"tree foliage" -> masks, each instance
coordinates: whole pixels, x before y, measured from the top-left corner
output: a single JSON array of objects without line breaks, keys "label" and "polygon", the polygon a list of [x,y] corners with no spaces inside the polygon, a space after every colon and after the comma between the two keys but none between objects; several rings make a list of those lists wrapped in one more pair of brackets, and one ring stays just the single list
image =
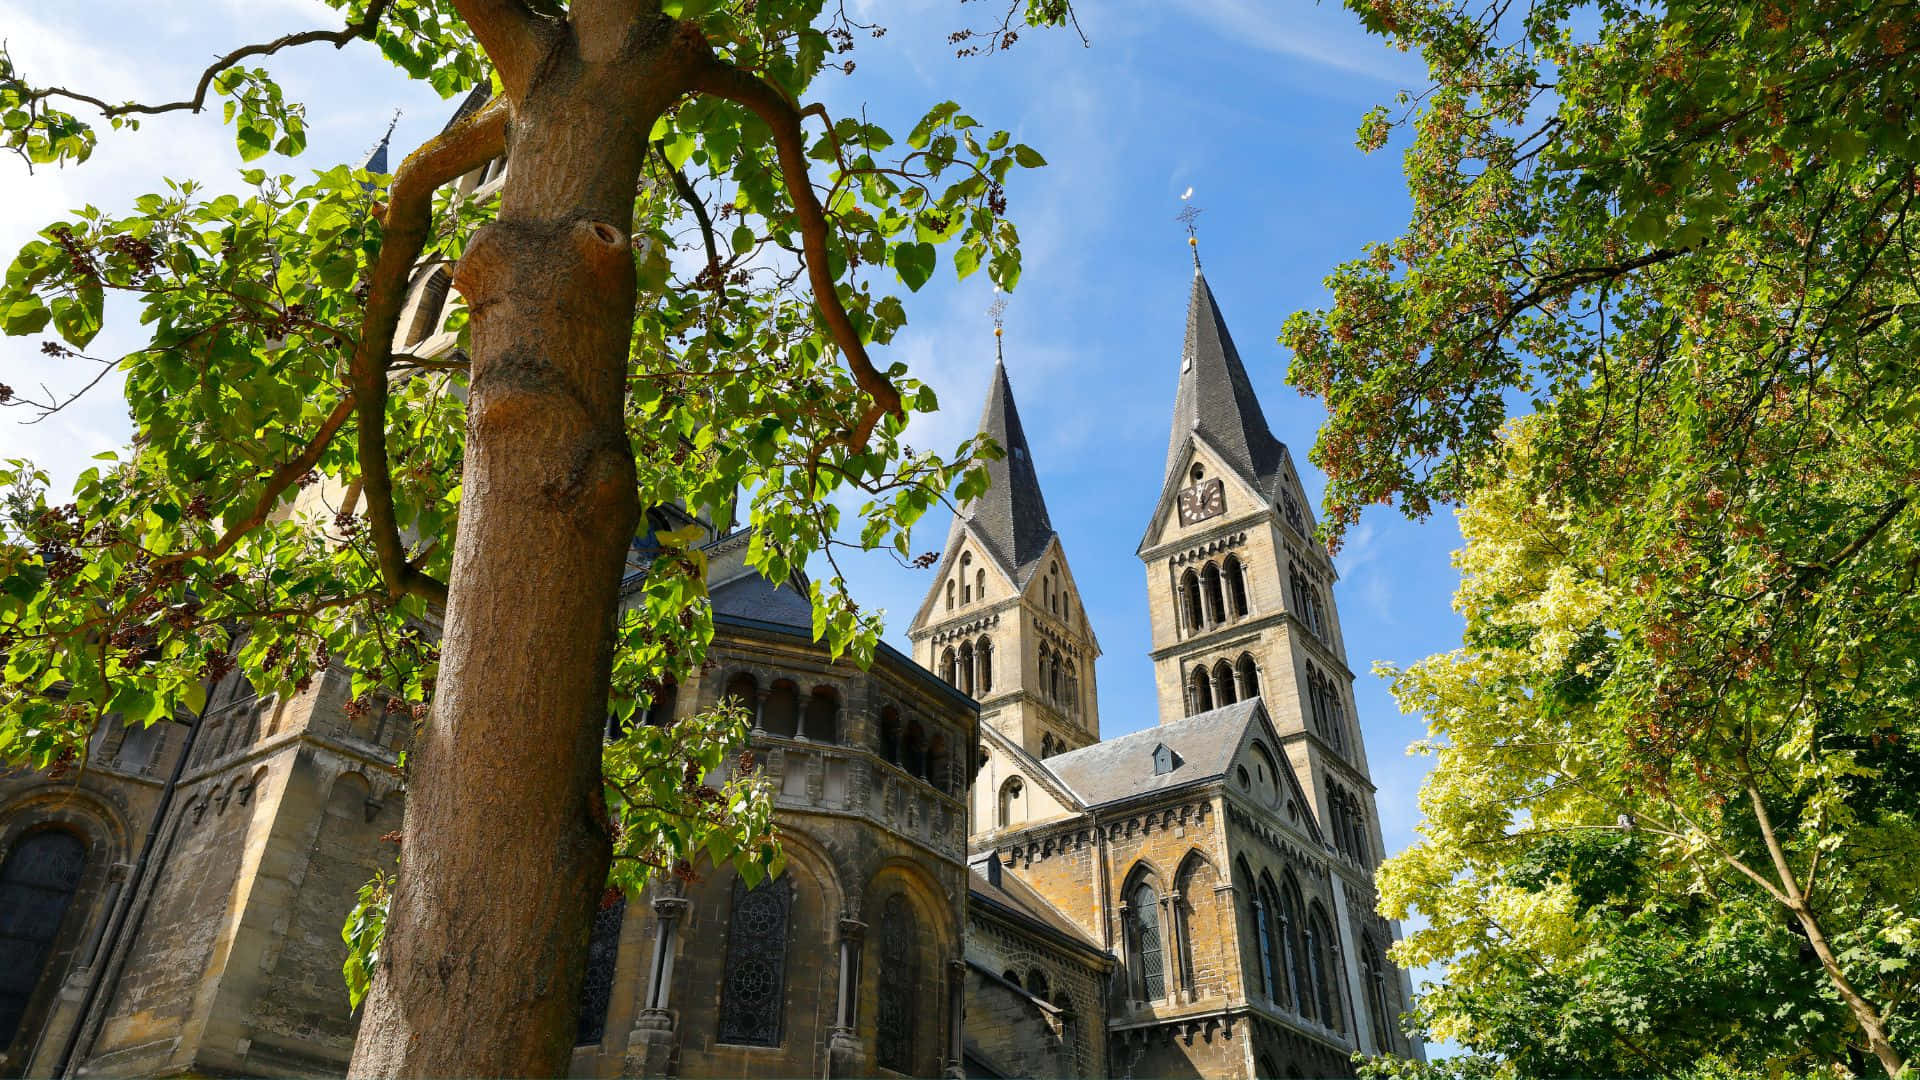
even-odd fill
[{"label": "tree foliage", "polygon": [[[493,78],[494,98],[421,148],[389,177],[338,166],[305,175],[252,167],[238,196],[169,180],[124,209],[87,208],[50,225],[13,260],[0,293],[0,328],[83,370],[123,370],[136,443],[84,473],[67,500],[28,462],[10,462],[0,563],[0,764],[65,770],[101,722],[152,723],[200,709],[206,684],[234,670],[262,693],[302,694],[330,664],[352,671],[352,709],[387,708],[429,725],[442,662],[438,632],[453,575],[473,364],[470,313],[456,302],[445,341],[393,344],[403,301],[421,273],[456,266],[499,209],[441,187],[506,149],[508,114],[525,102],[529,67],[507,23],[587,53],[615,14],[668,30],[705,81],[653,121],[628,225],[637,285],[623,403],[638,506],[703,508],[752,526],[749,564],[779,583],[824,551],[828,566],[814,577],[815,633],[836,654],[869,660],[881,626],[851,600],[831,559],[836,545],[910,555],[910,527],[936,501],[977,493],[992,446],[973,439],[944,454],[906,445],[905,423],[938,402],[901,364],[867,361],[907,323],[895,282],[918,291],[945,259],[962,278],[982,268],[999,287],[1015,287],[1021,262],[1004,184],[1042,156],[944,102],[903,133],[799,104],[824,74],[853,70],[843,54],[882,31],[821,0],[636,5],[335,0],[347,26],[242,47],[213,63],[191,97],[168,103],[109,103],[77,89],[37,85],[0,55],[0,142],[30,163],[80,164],[107,125],[221,104],[243,161],[301,152],[304,106],[286,99],[263,60],[298,45],[370,46],[447,97]],[[698,673],[713,629],[698,532],[661,519],[644,528],[630,564],[642,567],[615,627],[609,706],[623,735],[606,746],[603,767],[616,885],[630,889],[705,857],[754,877],[779,867],[768,793],[743,768],[720,790],[704,781],[743,741],[745,717],[724,706],[663,728],[630,722],[666,681]],[[375,882],[346,931],[357,998],[384,923],[385,885]],[[1017,26],[1069,22],[1065,3],[1017,2],[980,39],[1004,48]],[[121,311],[139,321],[146,344],[122,358],[85,355],[106,318]],[[63,400],[30,401],[1,399],[57,424]]]},{"label": "tree foliage", "polygon": [[[1331,412],[1312,457],[1327,473],[1330,540],[1378,502],[1417,516],[1464,498],[1466,647],[1401,675],[1401,701],[1431,715],[1439,757],[1427,800],[1427,839],[1383,874],[1389,907],[1426,911],[1435,924],[1403,949],[1403,961],[1447,960],[1453,979],[1424,1008],[1435,1029],[1547,1069],[1645,1071],[1624,1043],[1646,1034],[1662,1070],[1696,1051],[1747,1064],[1793,1058],[1787,1039],[1800,1036],[1815,1059],[1854,1062],[1864,1052],[1893,1074],[1913,1051],[1909,954],[1920,869],[1908,839],[1920,656],[1915,654],[1916,482],[1920,481],[1913,202],[1920,194],[1920,47],[1909,12],[1891,3],[1698,0],[1659,6],[1561,0],[1521,5],[1387,0],[1349,4],[1370,29],[1425,56],[1433,85],[1364,120],[1359,144],[1377,150],[1402,131],[1413,216],[1405,233],[1333,273],[1331,307],[1289,319],[1290,380]],[[1580,899],[1606,859],[1574,858],[1557,877],[1520,873],[1554,829],[1605,830],[1634,887],[1618,905]],[[1633,975],[1655,961],[1732,990],[1751,978],[1777,1008],[1715,1014]],[[1807,942],[1824,980],[1807,985],[1780,925]],[[1504,992],[1539,966],[1538,1010]],[[1606,1021],[1541,1028],[1561,1010]],[[1501,435],[1513,414],[1531,414],[1520,434]]]}]

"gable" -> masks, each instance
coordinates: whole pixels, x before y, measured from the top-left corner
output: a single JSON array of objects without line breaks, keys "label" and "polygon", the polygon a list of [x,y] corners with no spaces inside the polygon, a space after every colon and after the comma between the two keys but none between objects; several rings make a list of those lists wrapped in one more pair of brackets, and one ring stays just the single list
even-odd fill
[{"label": "gable", "polygon": [[[1317,846],[1321,843],[1315,805],[1308,797],[1284,750],[1263,704],[1253,722],[1246,726],[1230,767],[1226,770],[1229,787],[1268,811],[1279,821]],[[1242,769],[1246,772],[1244,784],[1241,775]]]},{"label": "gable", "polygon": [[[984,578],[989,593],[988,602],[1008,598],[1019,590],[1011,569],[971,522],[956,518],[929,590],[910,625],[913,630],[947,617],[946,592],[949,581],[955,585],[955,601],[951,614],[960,615],[963,593],[960,577],[963,567],[969,579],[967,587],[977,592]],[[979,604],[983,601],[975,595],[965,603]]]},{"label": "gable", "polygon": [[[1058,618],[1073,630],[1086,636],[1093,657],[1101,654],[1090,623],[1085,613],[1084,598],[1075,580],[1059,537],[1055,535],[1033,565],[1024,589],[1025,595],[1037,608]],[[1054,604],[1049,604],[1049,586],[1053,589]],[[1064,598],[1065,606],[1059,603]]]},{"label": "gable", "polygon": [[[1177,457],[1178,466],[1167,471],[1147,529],[1135,552],[1139,554],[1188,532],[1199,532],[1218,527],[1221,523],[1244,518],[1251,514],[1269,512],[1272,508],[1265,494],[1229,465],[1225,455],[1199,432],[1193,432],[1186,440],[1184,452]],[[1192,472],[1197,463],[1204,471],[1202,483],[1219,482],[1224,500],[1224,510],[1217,515],[1189,526],[1182,523],[1179,514],[1179,498],[1182,491],[1194,483]]]}]

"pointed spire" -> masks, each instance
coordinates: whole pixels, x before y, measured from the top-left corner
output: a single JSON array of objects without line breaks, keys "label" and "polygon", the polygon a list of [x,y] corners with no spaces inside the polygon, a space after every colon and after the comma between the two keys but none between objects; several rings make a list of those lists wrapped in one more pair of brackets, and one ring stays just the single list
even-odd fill
[{"label": "pointed spire", "polygon": [[1196,257],[1179,382],[1176,396],[1166,470],[1180,469],[1182,453],[1188,435],[1196,432],[1222,454],[1233,469],[1265,495],[1274,496],[1285,453],[1283,444],[1272,435],[1250,380]]},{"label": "pointed spire", "polygon": [[369,154],[361,166],[361,170],[372,174],[383,175],[389,173],[389,151],[390,141],[400,116],[400,110],[396,109],[388,127],[377,145]]},{"label": "pointed spire", "polygon": [[1006,452],[1002,459],[987,463],[989,482],[987,491],[961,508],[954,529],[970,522],[1022,586],[1030,579],[1054,534],[1003,361],[997,357],[992,381],[981,415],[979,431],[992,437]]}]

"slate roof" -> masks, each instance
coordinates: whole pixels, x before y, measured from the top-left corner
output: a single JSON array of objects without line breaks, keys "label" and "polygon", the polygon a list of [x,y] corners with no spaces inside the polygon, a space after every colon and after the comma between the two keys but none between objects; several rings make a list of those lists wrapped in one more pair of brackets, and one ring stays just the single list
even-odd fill
[{"label": "slate roof", "polygon": [[800,629],[812,634],[812,605],[808,597],[789,584],[776,588],[761,574],[753,571],[712,589],[710,596],[715,615],[731,616]]},{"label": "slate roof", "polygon": [[[1256,697],[1047,758],[1043,763],[1089,807],[1224,775],[1242,740],[1242,736],[1261,704]],[[1153,750],[1164,743],[1180,760],[1172,771],[1156,775],[1153,770]]]},{"label": "slate roof", "polygon": [[1007,453],[1003,459],[987,463],[989,486],[985,493],[963,506],[954,521],[948,544],[949,552],[965,524],[970,523],[1014,577],[1018,587],[1025,588],[1054,534],[1032,461],[1032,457],[1003,364],[997,358],[992,382],[983,409],[979,431],[994,438]]},{"label": "slate roof", "polygon": [[1187,436],[1196,430],[1218,450],[1237,473],[1269,499],[1277,498],[1285,453],[1284,445],[1271,433],[1249,378],[1204,275],[1196,265],[1192,285],[1180,379],[1175,400],[1166,469],[1170,474],[1178,467]]},{"label": "slate roof", "polygon": [[984,874],[977,863],[969,866],[969,891],[972,897],[983,899],[1046,931],[1096,953],[1105,953],[1104,949],[1066,916],[1004,867],[999,871],[997,884]]}]

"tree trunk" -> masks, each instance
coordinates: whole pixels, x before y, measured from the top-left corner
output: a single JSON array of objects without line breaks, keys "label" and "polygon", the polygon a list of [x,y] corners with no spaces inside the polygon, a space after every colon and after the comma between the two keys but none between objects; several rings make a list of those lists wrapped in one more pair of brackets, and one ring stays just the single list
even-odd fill
[{"label": "tree trunk", "polygon": [[463,484],[433,717],[414,746],[400,868],[384,945],[350,1068],[354,1076],[557,1076],[568,1069],[593,906],[603,889],[611,851],[601,790],[601,754],[619,583],[640,510],[623,406],[636,285],[629,238],[635,182],[652,122],[680,92],[669,54],[671,22],[661,20],[628,34],[618,57],[589,61],[571,33],[558,35],[512,111],[508,140],[511,159],[498,219],[473,239],[454,276],[472,311],[472,373]]},{"label": "tree trunk", "polygon": [[1891,1080],[1897,1080],[1905,1070],[1905,1063],[1888,1037],[1884,1019],[1879,1009],[1856,988],[1844,971],[1803,891],[1774,829],[1764,798],[1757,785],[1749,782],[1747,790],[1766,849],[1780,883],[1784,904],[1803,928],[1820,964],[1867,1039],[1868,1046]]}]

